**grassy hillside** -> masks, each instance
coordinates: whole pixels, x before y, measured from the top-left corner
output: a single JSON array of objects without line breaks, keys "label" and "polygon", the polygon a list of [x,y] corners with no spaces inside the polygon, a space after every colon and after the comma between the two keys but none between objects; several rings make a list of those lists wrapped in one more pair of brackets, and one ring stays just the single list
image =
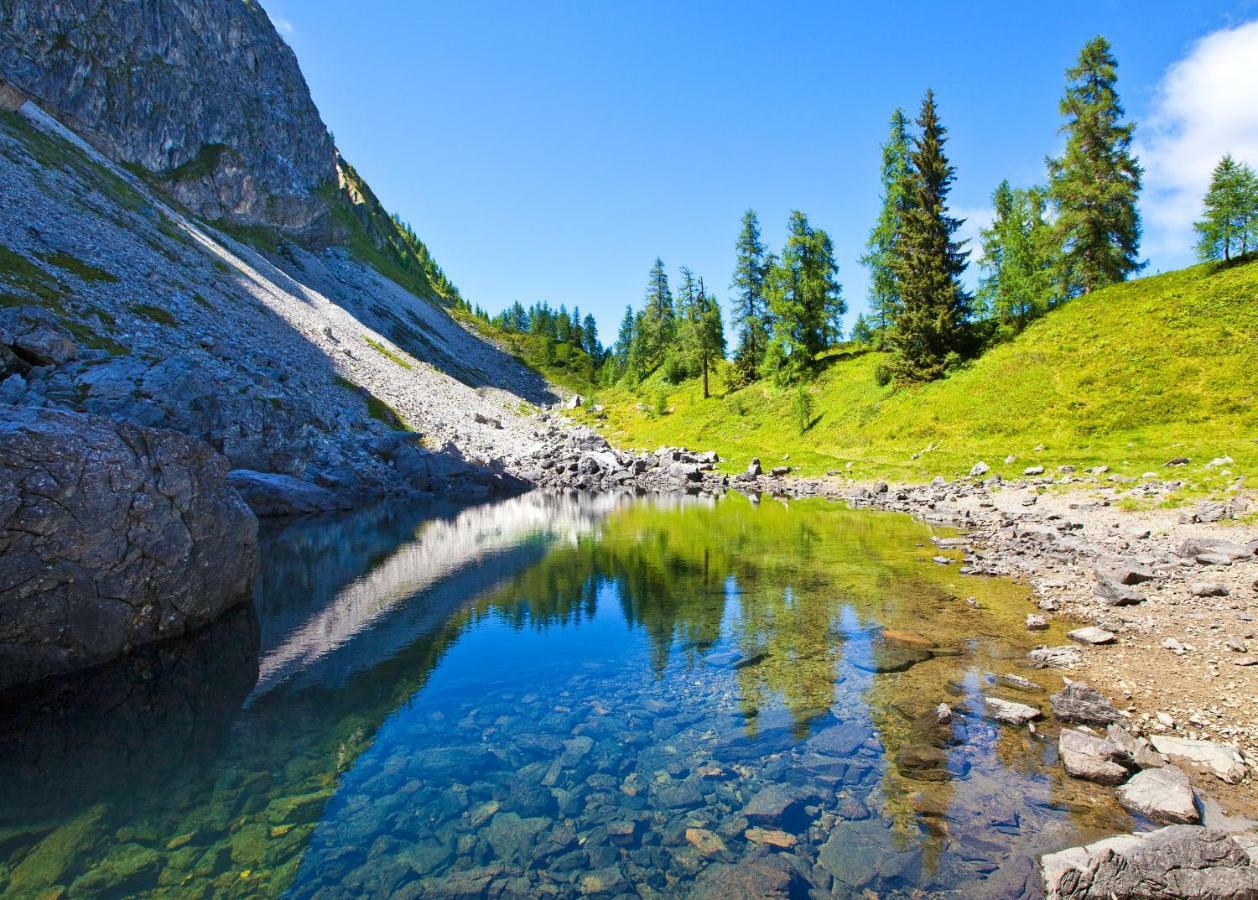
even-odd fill
[{"label": "grassy hillside", "polygon": [[[839,469],[857,478],[879,476],[916,480],[965,474],[978,459],[1007,475],[1031,465],[1108,465],[1128,476],[1156,470],[1219,484],[1218,469],[1203,469],[1212,458],[1230,454],[1232,473],[1258,472],[1258,262],[1224,268],[1202,266],[1118,285],[1070,303],[942,381],[911,389],[878,386],[874,372],[884,355],[858,350],[835,359],[810,387],[814,409],[812,426],[801,436],[792,412],[795,390],[761,383],[704,401],[697,381],[669,387],[655,378],[633,390],[619,388],[596,392],[605,413],[580,412],[616,444],[635,448],[677,444],[720,451],[729,471],[741,469],[755,455],[769,467],[786,458],[805,475]],[[1163,464],[1178,455],[1192,458],[1190,466],[1166,470]],[[666,391],[666,413],[656,415],[657,392]]]}]

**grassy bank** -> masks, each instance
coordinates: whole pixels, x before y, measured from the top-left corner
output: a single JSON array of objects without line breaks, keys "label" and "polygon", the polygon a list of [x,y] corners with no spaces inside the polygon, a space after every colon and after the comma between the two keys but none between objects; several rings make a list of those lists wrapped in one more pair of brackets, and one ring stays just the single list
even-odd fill
[{"label": "grassy bank", "polygon": [[[655,376],[636,388],[616,388],[595,392],[604,413],[578,412],[619,446],[652,448],[664,444],[718,450],[730,472],[742,468],[756,455],[768,466],[789,463],[808,476],[836,469],[857,478],[882,477],[917,480],[966,474],[976,461],[985,460],[995,472],[1018,473],[1030,465],[1111,466],[1117,473],[1176,472],[1202,482],[1221,483],[1219,468],[1203,468],[1212,458],[1228,455],[1236,461],[1227,468],[1236,474],[1258,470],[1258,262],[1225,268],[1201,266],[1117,285],[1065,305],[943,380],[911,389],[877,385],[875,374],[884,354],[857,349],[836,357],[809,388],[813,409],[812,425],[801,435],[794,411],[796,389],[761,382],[735,392],[719,388],[705,401],[697,380],[670,386]],[[1164,463],[1176,456],[1190,457],[1189,466],[1166,470]]]}]

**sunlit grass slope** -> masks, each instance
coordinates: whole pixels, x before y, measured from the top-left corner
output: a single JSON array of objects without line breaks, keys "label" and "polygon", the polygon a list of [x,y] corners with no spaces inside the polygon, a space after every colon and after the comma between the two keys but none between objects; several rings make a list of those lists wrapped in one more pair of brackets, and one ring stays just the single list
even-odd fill
[{"label": "sunlit grass slope", "polygon": [[[874,376],[883,354],[859,351],[837,358],[810,387],[814,409],[812,426],[801,435],[793,411],[796,388],[759,384],[704,400],[697,380],[670,387],[653,378],[637,388],[598,391],[596,400],[606,408],[602,431],[618,446],[651,448],[665,444],[717,450],[733,472],[758,455],[767,467],[787,461],[806,475],[838,469],[857,478],[875,476],[916,480],[965,474],[976,461],[985,460],[996,473],[1015,474],[1032,465],[1108,466],[1129,476],[1155,470],[1217,483],[1227,477],[1203,466],[1214,457],[1230,455],[1232,474],[1258,471],[1258,262],[1224,268],[1203,266],[1120,284],[1063,306],[944,380],[916,388],[879,387]],[[1191,457],[1191,465],[1167,470],[1163,464],[1177,455]],[[656,415],[657,392],[667,391],[666,414]],[[597,414],[585,410],[578,415],[599,422]]]}]

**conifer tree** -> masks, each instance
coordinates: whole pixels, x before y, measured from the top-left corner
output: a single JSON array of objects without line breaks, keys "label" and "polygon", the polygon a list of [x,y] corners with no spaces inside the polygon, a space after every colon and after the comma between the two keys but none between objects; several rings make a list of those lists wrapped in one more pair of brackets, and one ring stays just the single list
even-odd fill
[{"label": "conifer tree", "polygon": [[665,351],[675,335],[675,312],[667,275],[662,261],[657,257],[650,271],[644,306],[636,327],[637,358],[642,367],[641,371],[644,375],[662,362]]},{"label": "conifer tree", "polygon": [[768,313],[765,292],[765,280],[767,271],[765,247],[761,240],[759,223],[755,211],[748,209],[743,215],[742,226],[736,245],[736,263],[731,288],[734,293],[732,311],[738,343],[735,353],[735,383],[747,384],[759,377],[769,333]]},{"label": "conifer tree", "polygon": [[627,306],[625,313],[618,330],[617,338],[612,348],[615,375],[615,379],[628,376],[631,381],[637,380],[630,371],[630,361],[633,348],[636,343],[636,336],[637,318],[631,306]]},{"label": "conifer tree", "polygon": [[585,343],[584,348],[587,354],[597,362],[601,359],[603,349],[598,338],[597,324],[592,314],[587,314],[582,323],[582,331]]},{"label": "conifer tree", "polygon": [[1057,273],[1065,296],[1074,296],[1120,281],[1141,268],[1138,256],[1141,226],[1137,205],[1143,171],[1131,151],[1134,125],[1124,122],[1124,111],[1116,91],[1117,65],[1108,42],[1098,35],[1083,47],[1077,64],[1067,71],[1067,88],[1059,108],[1066,121],[1062,129],[1067,138],[1062,158],[1049,160],[1049,194],[1057,210],[1056,232],[1061,246]]},{"label": "conifer tree", "polygon": [[1242,256],[1247,254],[1258,236],[1258,175],[1246,164],[1237,162],[1227,153],[1214,168],[1209,188],[1204,199],[1203,218],[1194,225],[1199,235],[1197,254],[1201,261],[1219,260],[1230,261],[1234,254]]},{"label": "conifer tree", "polygon": [[895,309],[899,300],[895,263],[896,237],[901,230],[903,217],[909,200],[909,156],[911,148],[910,123],[904,110],[897,108],[892,115],[887,141],[882,145],[882,205],[878,219],[869,236],[866,253],[860,260],[870,271],[869,302],[874,327],[885,330],[894,319]]},{"label": "conifer tree", "polygon": [[726,345],[720,305],[716,298],[707,293],[701,276],[697,281],[686,314],[686,329],[688,349],[696,361],[696,367],[702,376],[704,400],[710,397],[710,372],[718,358],[724,358]]},{"label": "conifer tree", "polygon": [[951,357],[964,351],[971,300],[959,281],[968,256],[954,236],[962,221],[948,215],[947,198],[956,174],[944,153],[946,130],[939,121],[933,91],[927,91],[916,123],[919,130],[911,152],[908,203],[894,249],[894,269],[900,293],[889,341],[894,353],[893,370],[899,378],[910,381],[929,380],[943,376]]},{"label": "conifer tree", "polygon": [[979,264],[984,273],[980,280],[978,295],[984,314],[1004,326],[1019,329],[1052,306],[1054,285],[1052,271],[1056,246],[1052,230],[1045,218],[1045,195],[1041,188],[1013,189],[1007,181],[1002,181],[993,194],[995,217],[991,226],[981,231],[982,253]]},{"label": "conifer tree", "polygon": [[832,241],[824,230],[812,228],[803,212],[792,211],[788,224],[788,239],[780,261],[774,265],[768,277],[767,293],[774,334],[767,352],[772,363],[787,380],[813,370],[817,354],[829,347],[841,334],[841,318],[846,309],[838,281]]}]

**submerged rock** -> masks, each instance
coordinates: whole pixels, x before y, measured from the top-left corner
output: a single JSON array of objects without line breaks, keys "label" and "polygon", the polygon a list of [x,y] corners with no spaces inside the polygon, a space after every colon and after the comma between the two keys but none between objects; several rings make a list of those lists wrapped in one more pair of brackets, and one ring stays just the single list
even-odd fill
[{"label": "submerged rock", "polygon": [[140,644],[175,636],[212,620],[229,607],[248,599],[257,562],[257,521],[226,482],[227,462],[203,442],[177,433],[134,426],[99,417],[49,409],[0,407],[0,532],[6,535],[0,558],[0,689],[97,664]]}]

